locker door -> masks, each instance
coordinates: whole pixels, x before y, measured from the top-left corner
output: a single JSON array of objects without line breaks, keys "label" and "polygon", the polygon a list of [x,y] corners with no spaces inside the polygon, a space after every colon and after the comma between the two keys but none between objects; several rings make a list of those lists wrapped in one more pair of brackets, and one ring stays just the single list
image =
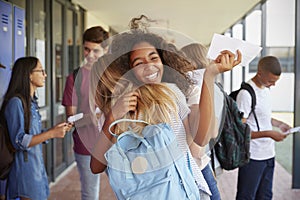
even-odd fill
[{"label": "locker door", "polygon": [[6,66],[6,69],[11,68],[12,64],[12,6],[10,3],[0,0],[0,13],[1,17],[0,26],[0,45],[1,43],[0,52],[0,61],[2,65]]},{"label": "locker door", "polygon": [[5,95],[10,79],[11,75],[12,57],[12,6],[10,3],[0,0],[0,19],[1,17],[0,24],[0,63],[6,67],[5,69],[1,68],[0,71],[0,106],[1,106],[3,99],[1,98]]},{"label": "locker door", "polygon": [[24,57],[25,55],[25,10],[16,6],[14,6],[14,35],[13,33],[14,39],[14,61],[21,57]]}]

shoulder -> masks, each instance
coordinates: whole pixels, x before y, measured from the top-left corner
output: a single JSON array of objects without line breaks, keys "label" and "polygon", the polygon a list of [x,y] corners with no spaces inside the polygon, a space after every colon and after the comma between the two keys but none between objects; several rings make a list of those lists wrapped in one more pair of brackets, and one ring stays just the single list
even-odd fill
[{"label": "shoulder", "polygon": [[194,70],[187,73],[187,74],[192,80],[196,82],[196,84],[200,85],[201,86],[203,81],[203,77],[204,75],[205,69],[196,69],[198,70]]},{"label": "shoulder", "polygon": [[5,108],[5,110],[17,110],[21,109],[23,110],[22,100],[18,97],[12,97],[8,102]]},{"label": "shoulder", "polygon": [[162,83],[164,84],[172,90],[177,93],[181,93],[180,92],[182,93],[178,86],[174,83]]},{"label": "shoulder", "polygon": [[185,98],[185,95],[183,93],[176,84],[172,83],[165,83],[168,88],[172,90],[178,99],[179,98]]},{"label": "shoulder", "polygon": [[71,86],[74,82],[74,79],[77,75],[79,71],[80,67],[79,67],[75,69],[67,76],[66,82],[67,84],[71,84]]},{"label": "shoulder", "polygon": [[22,105],[22,100],[18,97],[12,97],[8,102],[8,104],[18,104]]},{"label": "shoulder", "polygon": [[245,90],[240,90],[237,96],[237,101],[242,100],[244,100],[249,99],[250,101],[251,97],[251,96],[249,92]]}]

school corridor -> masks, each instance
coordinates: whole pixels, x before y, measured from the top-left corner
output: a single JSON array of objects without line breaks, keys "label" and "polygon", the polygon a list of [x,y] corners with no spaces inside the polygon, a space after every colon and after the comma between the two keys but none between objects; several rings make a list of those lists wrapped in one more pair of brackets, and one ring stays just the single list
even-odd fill
[{"label": "school corridor", "polygon": [[[76,168],[76,164],[74,163],[58,178],[56,182],[50,185],[51,193],[49,200],[80,200],[80,186],[79,175]],[[300,189],[291,189],[292,178],[290,174],[277,162],[276,163],[274,178],[273,195],[273,200],[300,200]],[[222,200],[234,200],[235,198],[237,179],[237,170],[227,171],[224,170],[217,178],[219,189],[221,194]],[[113,192],[109,184],[106,174],[102,172],[101,179],[100,200],[116,200]]]}]

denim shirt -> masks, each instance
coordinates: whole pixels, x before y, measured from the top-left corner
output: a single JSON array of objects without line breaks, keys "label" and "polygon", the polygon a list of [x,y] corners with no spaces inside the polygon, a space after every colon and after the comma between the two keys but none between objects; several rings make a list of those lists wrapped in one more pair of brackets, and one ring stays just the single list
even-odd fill
[{"label": "denim shirt", "polygon": [[[5,115],[7,122],[9,134],[13,145],[16,150],[15,159],[8,178],[8,195],[10,199],[14,199],[19,196],[21,196],[35,200],[44,200],[48,198],[49,192],[48,180],[44,164],[42,148],[42,144],[39,144],[32,147],[28,147],[34,135],[40,134],[42,131],[41,117],[39,113],[38,106],[36,99],[32,99],[31,104],[31,116],[29,133],[25,133],[24,122],[24,111],[21,99],[17,97],[13,97],[8,103],[5,109]],[[24,150],[27,150],[27,162],[24,158]]]}]

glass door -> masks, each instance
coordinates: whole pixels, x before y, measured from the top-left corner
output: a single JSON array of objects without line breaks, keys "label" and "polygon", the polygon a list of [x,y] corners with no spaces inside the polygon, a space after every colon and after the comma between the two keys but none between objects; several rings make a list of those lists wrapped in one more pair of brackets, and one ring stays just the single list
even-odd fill
[{"label": "glass door", "polygon": [[[53,14],[52,27],[53,27],[52,34],[52,41],[53,39],[52,48],[52,55],[53,60],[52,69],[51,76],[52,74],[52,103],[53,107],[52,111],[53,119],[53,124],[56,124],[65,121],[65,113],[64,108],[61,104],[64,86],[64,81],[65,81],[63,73],[64,61],[65,57],[64,42],[64,32],[65,34],[64,25],[65,14],[64,9],[64,5],[57,1],[53,1],[52,10]],[[65,156],[65,144],[64,139],[59,138],[55,138],[53,141],[53,174],[54,178],[58,176],[67,166]]]}]

